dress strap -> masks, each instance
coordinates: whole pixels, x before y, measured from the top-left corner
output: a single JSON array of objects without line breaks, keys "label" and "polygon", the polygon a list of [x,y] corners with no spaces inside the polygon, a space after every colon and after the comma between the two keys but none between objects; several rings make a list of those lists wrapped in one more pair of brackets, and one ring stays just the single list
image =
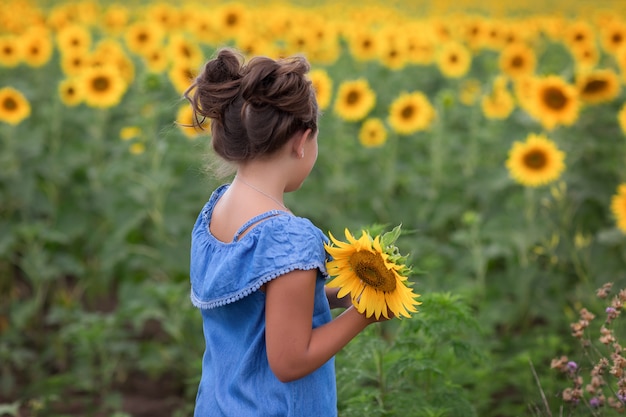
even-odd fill
[{"label": "dress strap", "polygon": [[246,233],[250,228],[259,223],[273,217],[280,215],[288,214],[287,212],[280,210],[271,210],[260,214],[252,218],[245,223],[238,229],[233,238],[234,241],[238,241],[242,235]]}]

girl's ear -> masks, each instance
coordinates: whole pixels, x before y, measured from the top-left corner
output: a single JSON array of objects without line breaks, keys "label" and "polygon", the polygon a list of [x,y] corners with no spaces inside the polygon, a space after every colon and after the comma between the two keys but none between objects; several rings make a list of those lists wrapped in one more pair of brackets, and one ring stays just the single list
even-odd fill
[{"label": "girl's ear", "polygon": [[299,132],[294,135],[292,147],[292,152],[296,157],[300,159],[304,157],[304,149],[306,141],[311,137],[312,131],[310,128],[302,132]]}]

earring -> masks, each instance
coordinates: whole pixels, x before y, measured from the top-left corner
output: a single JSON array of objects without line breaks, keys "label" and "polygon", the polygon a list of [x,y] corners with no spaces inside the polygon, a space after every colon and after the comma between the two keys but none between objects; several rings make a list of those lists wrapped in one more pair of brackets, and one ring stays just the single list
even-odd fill
[{"label": "earring", "polygon": [[300,155],[300,159],[303,159],[304,157],[304,151],[302,151]]}]

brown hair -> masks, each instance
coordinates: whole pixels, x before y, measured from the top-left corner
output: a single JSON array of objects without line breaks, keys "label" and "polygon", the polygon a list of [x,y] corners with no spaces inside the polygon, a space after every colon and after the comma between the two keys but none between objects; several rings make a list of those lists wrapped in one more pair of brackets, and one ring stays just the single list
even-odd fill
[{"label": "brown hair", "polygon": [[242,56],[233,49],[225,48],[218,51],[217,56],[208,61],[201,72],[184,94],[191,104],[194,112],[194,123],[198,125],[206,118],[211,118],[212,146],[216,153],[228,162],[244,161],[272,153],[282,147],[296,132],[310,129],[317,130],[318,108],[312,84],[305,76],[311,67],[304,57],[297,56],[276,60],[266,57],[254,57],[245,65]]}]

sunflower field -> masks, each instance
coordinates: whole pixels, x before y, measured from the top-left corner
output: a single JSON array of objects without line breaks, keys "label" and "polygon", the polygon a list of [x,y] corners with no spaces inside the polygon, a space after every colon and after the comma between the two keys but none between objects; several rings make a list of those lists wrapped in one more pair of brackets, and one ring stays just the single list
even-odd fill
[{"label": "sunflower field", "polygon": [[318,163],[301,189],[285,197],[288,207],[334,236],[368,227],[383,231],[403,225],[397,245],[410,261],[412,289],[420,295],[419,313],[369,328],[336,356],[340,416],[613,416],[626,412],[626,328],[620,316],[626,296],[626,5],[619,1],[519,2],[476,1],[256,2],[193,2],[80,0],[68,1],[6,0],[0,3],[0,416],[191,416],[204,348],[201,319],[189,300],[189,234],[199,211],[215,187],[230,180],[209,174],[210,130],[193,130],[191,110],[181,93],[219,47],[233,46],[247,55],[285,56],[303,53],[312,64],[310,75],[321,109]]}]

